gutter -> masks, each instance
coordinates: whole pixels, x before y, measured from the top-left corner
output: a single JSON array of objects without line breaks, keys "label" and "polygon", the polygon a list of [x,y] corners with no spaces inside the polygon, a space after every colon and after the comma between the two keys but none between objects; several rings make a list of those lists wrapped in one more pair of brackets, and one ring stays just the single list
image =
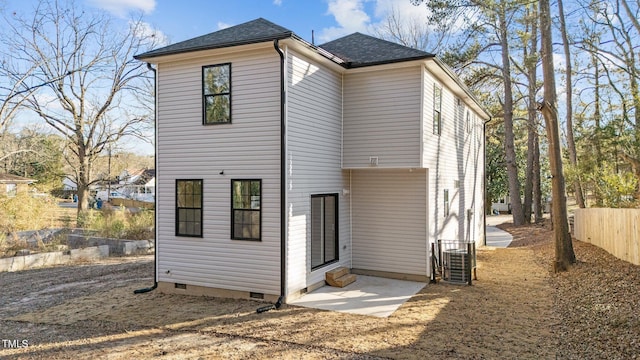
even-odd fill
[{"label": "gutter", "polygon": [[287,213],[286,208],[286,140],[285,95],[285,80],[284,76],[285,64],[285,55],[279,47],[279,38],[273,40],[274,47],[280,58],[280,123],[281,127],[280,132],[280,168],[281,172],[280,177],[280,207],[281,213],[280,226],[281,230],[280,239],[280,285],[281,289],[280,296],[275,304],[266,305],[257,309],[257,313],[262,313],[274,309],[279,309],[284,302],[286,294],[286,217]]},{"label": "gutter", "polygon": [[151,287],[134,290],[134,294],[139,294],[149,292],[155,290],[158,286],[157,265],[158,267],[158,226],[157,228],[158,220],[157,193],[158,187],[158,166],[157,147],[158,143],[157,114],[157,70],[152,67],[150,63],[147,63],[147,68],[153,72],[154,76],[154,119],[154,139],[155,145],[154,164],[156,171],[156,188],[154,198],[154,229],[155,233],[154,248],[154,283]]},{"label": "gutter", "polygon": [[[258,43],[274,40],[273,35],[272,35],[241,41],[237,41],[235,40],[214,45],[192,46],[174,48],[170,48],[174,45],[180,45],[181,43],[174,44],[168,46],[170,49],[165,48],[154,50],[134,56],[134,59],[138,60],[142,60],[161,56],[174,55],[188,52],[192,52],[225,48],[243,45],[257,44]],[[275,40],[285,39],[293,36],[294,34],[290,31],[279,34]]]}]

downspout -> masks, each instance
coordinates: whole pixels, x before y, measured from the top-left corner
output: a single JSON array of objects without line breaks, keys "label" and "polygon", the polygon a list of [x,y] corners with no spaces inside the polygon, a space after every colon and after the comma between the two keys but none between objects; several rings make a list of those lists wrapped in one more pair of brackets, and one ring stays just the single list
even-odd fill
[{"label": "downspout", "polygon": [[154,76],[154,118],[153,116],[154,124],[154,139],[155,145],[154,164],[156,172],[156,181],[154,199],[154,230],[155,234],[154,247],[154,283],[151,287],[134,290],[134,294],[139,294],[149,292],[156,289],[158,285],[157,270],[158,263],[157,259],[158,255],[158,226],[157,228],[158,220],[157,193],[158,186],[158,160],[157,153],[158,137],[157,114],[157,70],[152,67],[150,63],[147,63],[147,68],[153,72]]},{"label": "downspout", "polygon": [[490,116],[487,121],[483,122],[483,159],[484,165],[483,163],[484,168],[483,185],[483,210],[482,208],[484,226],[483,227],[483,245],[486,246],[487,239],[486,238],[487,235],[486,230],[487,225],[486,218],[486,210],[487,194],[486,167],[487,169],[486,163],[487,159],[486,144],[486,125],[493,120]]},{"label": "downspout", "polygon": [[280,128],[280,165],[281,169],[280,180],[280,207],[281,213],[280,226],[281,230],[280,239],[280,285],[281,289],[280,296],[274,305],[272,304],[258,308],[257,313],[265,312],[274,309],[279,309],[284,302],[286,290],[286,220],[287,213],[286,204],[286,136],[285,101],[285,80],[284,76],[285,64],[285,55],[279,47],[279,40],[275,39],[273,45],[280,57]]}]

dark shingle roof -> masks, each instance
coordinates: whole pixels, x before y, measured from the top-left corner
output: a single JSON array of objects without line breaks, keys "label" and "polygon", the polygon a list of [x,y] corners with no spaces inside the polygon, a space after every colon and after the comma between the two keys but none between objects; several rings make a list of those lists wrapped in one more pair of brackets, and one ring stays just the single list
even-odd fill
[{"label": "dark shingle roof", "polygon": [[[263,42],[292,37],[304,41],[289,30],[262,18],[254,20],[198,37],[140,54],[134,57],[141,60],[158,56],[182,53],[201,50],[229,47],[233,46]],[[334,40],[319,46],[322,51],[326,51],[346,61],[340,64],[345,67],[358,67],[429,58],[435,56],[429,53],[377,38],[359,33],[355,33],[350,35]]]},{"label": "dark shingle roof", "polygon": [[320,45],[319,47],[338,56],[348,63],[347,67],[358,67],[412,60],[430,58],[436,55],[377,38],[359,33],[355,33]]},{"label": "dark shingle roof", "polygon": [[165,55],[181,53],[200,50],[219,48],[256,43],[291,37],[294,32],[262,18],[258,19],[224,29],[205,35],[177,43],[141,54],[135,56],[136,59],[142,59]]}]

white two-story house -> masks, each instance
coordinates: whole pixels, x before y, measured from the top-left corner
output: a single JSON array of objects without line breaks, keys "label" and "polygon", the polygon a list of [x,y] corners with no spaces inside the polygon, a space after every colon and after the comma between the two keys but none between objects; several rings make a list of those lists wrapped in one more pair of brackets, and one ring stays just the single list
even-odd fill
[{"label": "white two-story house", "polygon": [[483,122],[490,118],[456,76],[435,55],[357,33],[315,47],[285,28],[262,18],[135,56],[156,68],[157,118],[157,241],[156,282],[161,291],[223,296],[289,300],[324,283],[325,272],[342,265],[357,273],[427,282],[431,273],[430,246],[439,239],[483,242],[483,189],[484,167]]}]

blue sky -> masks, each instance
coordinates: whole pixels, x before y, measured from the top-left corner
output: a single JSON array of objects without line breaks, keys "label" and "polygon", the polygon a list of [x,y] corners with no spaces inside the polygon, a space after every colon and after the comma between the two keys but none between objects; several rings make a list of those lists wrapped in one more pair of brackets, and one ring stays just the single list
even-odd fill
[{"label": "blue sky", "polygon": [[[102,9],[124,20],[132,13],[142,13],[144,21],[152,27],[166,36],[169,42],[173,43],[212,32],[261,17],[292,30],[306,40],[311,41],[312,29],[315,34],[315,42],[319,44],[357,31],[367,33],[374,26],[382,21],[393,8],[405,18],[409,16],[414,17],[426,18],[426,8],[411,5],[409,0],[75,0],[77,4],[90,8]],[[0,0],[0,9],[4,3],[6,11],[27,13],[37,4],[37,0]]]},{"label": "blue sky", "polygon": [[[393,11],[404,19],[415,18],[426,20],[426,8],[411,5],[409,0],[75,0],[76,4],[87,10],[102,10],[111,14],[125,26],[132,14],[141,14],[144,22],[165,39],[165,44],[174,43],[209,33],[261,17],[291,30],[311,43],[313,30],[315,43],[320,44],[356,32],[369,33]],[[28,18],[37,4],[38,0],[0,0],[0,9],[10,14],[15,12]],[[145,154],[153,154],[153,146],[130,138],[124,149]],[[22,114],[27,118],[22,118],[25,124],[33,120],[33,114]],[[67,0],[59,0],[62,4]]]},{"label": "blue sky", "polygon": [[[225,27],[235,25],[261,17],[288,28],[310,42],[312,29],[314,31],[316,43],[322,43],[356,31],[365,32],[372,26],[383,20],[391,9],[395,7],[402,13],[419,13],[418,8],[410,4],[409,0],[207,0],[178,1],[172,0],[86,0],[88,4],[103,8],[121,17],[131,10],[142,10],[145,14],[145,21],[166,35],[171,42],[176,42],[215,31]],[[422,12],[426,15],[424,7]]]}]

